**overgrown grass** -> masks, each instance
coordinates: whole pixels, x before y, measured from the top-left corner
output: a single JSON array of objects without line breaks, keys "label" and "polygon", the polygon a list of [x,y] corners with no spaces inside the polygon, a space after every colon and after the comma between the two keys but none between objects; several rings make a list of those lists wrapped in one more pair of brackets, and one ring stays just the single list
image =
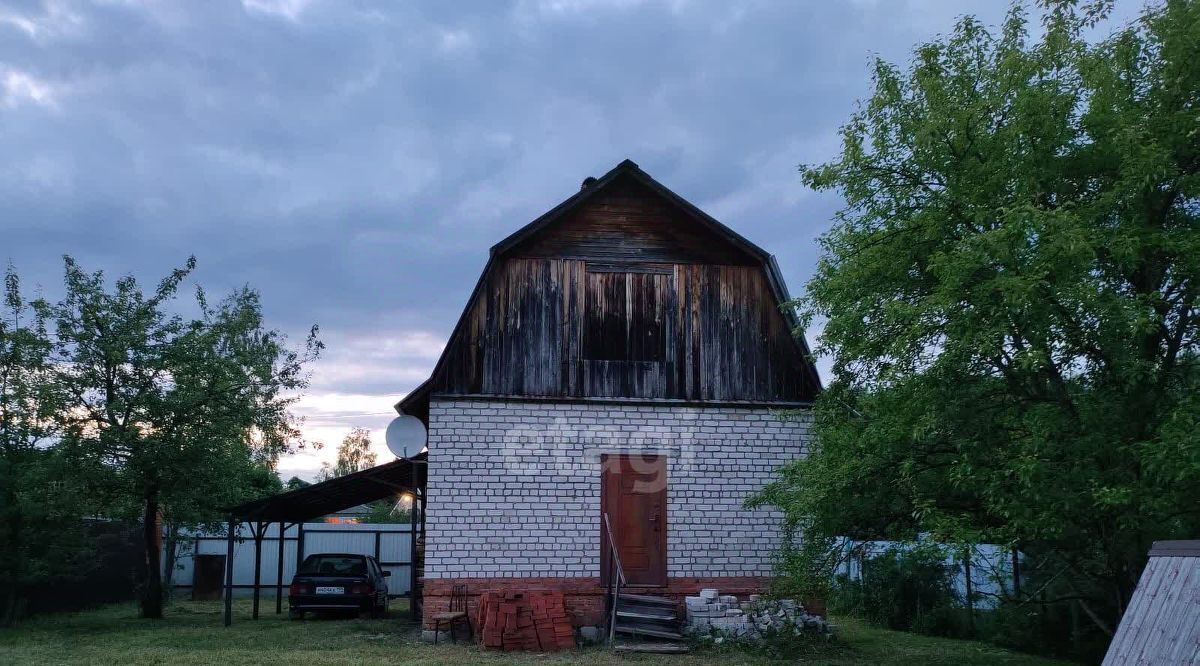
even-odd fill
[{"label": "overgrown grass", "polygon": [[[222,666],[249,664],[374,664],[451,665],[486,664],[523,666],[565,664],[592,666],[611,664],[715,664],[730,666],[764,663],[764,656],[733,649],[705,651],[682,656],[633,655],[621,657],[600,647],[548,655],[492,652],[463,644],[434,646],[420,642],[406,611],[393,605],[392,618],[382,620],[321,618],[295,622],[274,614],[274,601],[265,601],[261,620],[250,620],[250,603],[240,600],[235,605],[235,621],[229,629],[222,626],[222,605],[217,602],[182,602],[171,605],[164,621],[139,620],[134,605],[110,606],[92,611],[39,617],[0,632],[0,664],[215,664]],[[843,623],[837,645],[814,647],[788,660],[812,664],[846,665],[851,664],[1008,664],[1026,666],[1056,663],[972,642],[930,638],[876,629],[853,621]]]}]

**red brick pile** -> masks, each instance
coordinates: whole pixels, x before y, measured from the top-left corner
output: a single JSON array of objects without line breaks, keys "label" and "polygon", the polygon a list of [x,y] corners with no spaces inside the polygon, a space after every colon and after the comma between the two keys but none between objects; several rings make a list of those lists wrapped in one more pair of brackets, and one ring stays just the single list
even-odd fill
[{"label": "red brick pile", "polygon": [[528,592],[486,592],[481,595],[479,610],[480,636],[484,647],[506,650],[551,651],[575,648],[573,627],[565,609],[563,593],[532,591]]}]

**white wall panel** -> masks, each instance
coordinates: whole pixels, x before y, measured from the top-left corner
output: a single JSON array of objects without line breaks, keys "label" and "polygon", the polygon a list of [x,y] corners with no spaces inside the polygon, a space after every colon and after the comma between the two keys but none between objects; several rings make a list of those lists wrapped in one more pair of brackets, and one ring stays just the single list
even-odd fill
[{"label": "white wall panel", "polygon": [[[304,527],[304,555],[326,552],[350,553],[375,556],[377,543],[379,548],[378,557],[384,569],[392,574],[388,579],[389,594],[396,596],[407,594],[410,588],[411,525],[407,524],[347,524],[307,523]],[[199,554],[226,555],[227,543],[225,533],[205,533],[188,531],[181,537],[173,579],[181,597],[187,595],[193,582],[194,570],[194,555]],[[249,596],[254,580],[254,542],[250,525],[241,525],[234,546],[234,574],[235,596]],[[260,577],[264,596],[273,594],[277,579],[279,531],[276,523],[268,527],[262,546]],[[298,527],[292,525],[285,531],[283,585],[289,586],[297,565]]]}]

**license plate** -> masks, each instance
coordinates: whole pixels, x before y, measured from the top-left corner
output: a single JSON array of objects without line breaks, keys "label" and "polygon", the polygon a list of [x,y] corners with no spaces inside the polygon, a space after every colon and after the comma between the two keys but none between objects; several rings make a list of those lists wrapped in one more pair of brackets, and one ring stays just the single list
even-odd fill
[{"label": "license plate", "polygon": [[318,586],[316,589],[316,594],[344,594],[344,587]]}]

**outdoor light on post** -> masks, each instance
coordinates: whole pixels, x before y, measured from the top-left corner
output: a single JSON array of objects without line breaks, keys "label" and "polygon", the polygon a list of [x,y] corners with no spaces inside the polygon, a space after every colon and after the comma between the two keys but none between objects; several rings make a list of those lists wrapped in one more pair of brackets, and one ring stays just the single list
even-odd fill
[{"label": "outdoor light on post", "polygon": [[[426,447],[427,433],[425,424],[419,419],[411,415],[403,414],[389,423],[385,433],[386,444],[391,452],[398,458],[407,460],[420,453]],[[418,551],[418,504],[415,492],[405,491],[400,494],[400,501],[407,504],[410,521],[410,555],[409,560],[410,582],[410,611],[414,620],[419,619],[419,598],[417,569]]]},{"label": "outdoor light on post", "polygon": [[415,505],[415,495],[410,492],[406,491],[401,493],[398,498],[401,506],[411,512]]}]

